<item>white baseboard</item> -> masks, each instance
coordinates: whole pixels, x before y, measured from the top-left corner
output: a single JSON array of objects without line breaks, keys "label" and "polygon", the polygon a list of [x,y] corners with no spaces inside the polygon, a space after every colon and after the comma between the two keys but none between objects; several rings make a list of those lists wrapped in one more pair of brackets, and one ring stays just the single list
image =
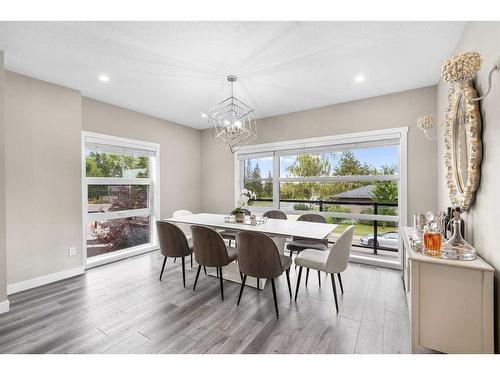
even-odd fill
[{"label": "white baseboard", "polygon": [[50,274],[28,280],[13,284],[7,285],[7,294],[9,295],[54,282],[82,274],[85,272],[85,267],[81,266],[81,267],[74,268]]},{"label": "white baseboard", "polygon": [[0,314],[2,314],[8,312],[10,308],[10,305],[9,300],[4,300],[6,301],[0,302]]}]

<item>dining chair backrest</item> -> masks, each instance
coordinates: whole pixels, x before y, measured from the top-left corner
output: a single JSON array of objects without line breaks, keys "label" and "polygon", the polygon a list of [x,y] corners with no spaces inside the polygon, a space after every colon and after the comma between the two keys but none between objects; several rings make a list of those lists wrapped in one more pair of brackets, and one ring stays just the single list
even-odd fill
[{"label": "dining chair backrest", "polygon": [[[313,213],[307,213],[309,214],[304,214],[298,217],[296,221],[302,221],[320,223],[326,223],[326,220],[322,215]],[[302,237],[293,236],[291,241],[301,241],[313,243],[321,243],[327,245],[328,245],[328,240],[314,240]]]},{"label": "dining chair backrest", "polygon": [[178,217],[193,215],[193,212],[189,211],[190,210],[186,210],[180,209],[182,210],[177,210],[173,212],[173,218],[180,218]]},{"label": "dining chair backrest", "polygon": [[[180,218],[186,216],[193,215],[193,212],[192,212],[188,210],[176,210],[175,212],[174,210],[172,217],[175,218]],[[186,237],[190,238],[191,236],[190,224],[177,223],[176,225],[183,231],[186,236]]]},{"label": "dining chair backrest", "polygon": [[184,233],[179,227],[173,224],[167,222],[161,221],[157,221],[156,224],[157,230],[160,249],[163,256],[168,257],[183,257],[191,254],[189,247],[188,242]]},{"label": "dining chair backrest", "polygon": [[354,231],[354,225],[352,225],[347,227],[336,241],[331,250],[326,261],[325,267],[325,271],[332,273],[339,273],[344,271],[347,267],[352,244],[353,237]]},{"label": "dining chair backrest", "polygon": [[263,218],[264,217],[275,219],[287,220],[287,215],[283,211],[277,210],[269,210],[263,214]]},{"label": "dining chair backrest", "polygon": [[265,234],[256,232],[242,231],[236,234],[236,239],[238,250],[238,261],[239,267],[242,273],[248,276],[259,278],[271,279],[279,276],[284,272],[277,246],[271,238]]},{"label": "dining chair backrest", "polygon": [[222,237],[216,230],[205,226],[193,225],[191,229],[193,241],[193,246],[196,262],[200,265],[214,267],[219,267],[227,265],[229,262],[229,258],[226,246]]}]

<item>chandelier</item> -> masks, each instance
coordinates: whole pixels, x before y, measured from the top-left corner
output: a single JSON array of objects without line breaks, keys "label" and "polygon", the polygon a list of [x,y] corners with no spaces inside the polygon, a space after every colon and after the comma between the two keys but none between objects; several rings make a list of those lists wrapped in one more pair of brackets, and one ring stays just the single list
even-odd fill
[{"label": "chandelier", "polygon": [[237,81],[237,77],[233,75],[229,75],[227,79],[230,83],[231,87],[230,92],[230,97],[211,108],[201,116],[206,117],[211,127],[212,134],[216,140],[224,145],[224,147],[234,153],[235,147],[243,145],[249,142],[257,137],[257,128],[253,109],[233,96],[233,84]]}]

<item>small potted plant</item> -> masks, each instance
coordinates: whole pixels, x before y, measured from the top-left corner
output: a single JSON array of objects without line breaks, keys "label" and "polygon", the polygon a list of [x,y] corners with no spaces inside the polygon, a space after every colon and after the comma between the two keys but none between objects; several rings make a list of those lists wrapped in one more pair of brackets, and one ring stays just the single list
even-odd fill
[{"label": "small potted plant", "polygon": [[231,214],[235,216],[235,221],[238,222],[244,222],[245,212],[243,209],[248,206],[248,202],[252,199],[256,199],[256,194],[252,192],[252,191],[245,188],[241,190],[237,208],[234,209],[231,213]]}]

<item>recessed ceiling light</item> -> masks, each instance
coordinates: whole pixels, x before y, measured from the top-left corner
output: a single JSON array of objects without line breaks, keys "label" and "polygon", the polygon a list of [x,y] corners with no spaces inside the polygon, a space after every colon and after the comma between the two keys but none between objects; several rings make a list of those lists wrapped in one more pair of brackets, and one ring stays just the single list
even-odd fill
[{"label": "recessed ceiling light", "polygon": [[359,82],[357,83],[365,81],[365,76],[361,74],[358,75],[354,78],[355,82]]},{"label": "recessed ceiling light", "polygon": [[207,118],[207,114],[206,113],[202,113],[201,116],[203,118]]},{"label": "recessed ceiling light", "polygon": [[100,74],[98,77],[99,80],[103,82],[109,82],[110,80],[109,76],[105,74]]}]

